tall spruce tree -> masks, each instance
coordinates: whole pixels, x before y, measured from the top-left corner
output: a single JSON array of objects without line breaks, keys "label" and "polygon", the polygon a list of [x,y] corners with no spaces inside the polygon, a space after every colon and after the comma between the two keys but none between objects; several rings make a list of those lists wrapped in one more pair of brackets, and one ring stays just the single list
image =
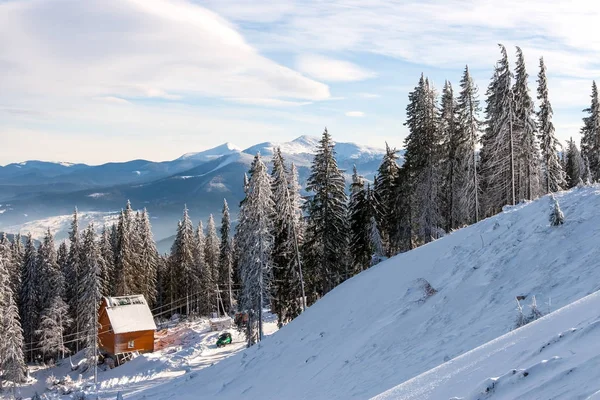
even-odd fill
[{"label": "tall spruce tree", "polygon": [[[78,290],[80,284],[81,254],[81,238],[79,230],[78,210],[75,208],[69,234],[69,246],[68,263],[63,273],[65,284],[65,296],[71,315],[73,322],[70,333],[77,335],[80,329],[79,319],[77,313],[79,309],[78,299],[79,301]],[[74,348],[77,352],[79,342],[77,341]]]},{"label": "tall spruce tree", "polygon": [[103,296],[111,296],[113,293],[114,284],[113,280],[114,274],[114,258],[113,247],[111,241],[110,232],[106,225],[104,225],[100,239],[99,248],[101,264],[103,286],[102,291]]},{"label": "tall spruce tree", "polygon": [[129,201],[128,200],[125,210],[122,210],[118,220],[117,235],[117,242],[115,272],[115,294],[118,296],[137,294],[139,290],[138,262],[136,251],[137,234],[135,216]]},{"label": "tall spruce tree", "polygon": [[486,214],[490,215],[500,211],[505,204],[515,205],[517,196],[516,169],[518,139],[516,137],[514,128],[515,118],[515,94],[512,88],[512,75],[505,46],[499,44],[501,52],[501,59],[496,63],[494,74],[486,92],[487,98],[487,103],[485,111],[486,117],[486,129],[482,137],[481,160],[481,169],[485,198],[485,208]]},{"label": "tall spruce tree", "polygon": [[57,259],[57,254],[53,236],[49,228],[38,250],[38,264],[39,278],[38,308],[41,313],[51,306],[55,296],[63,297],[64,291],[64,279],[59,265]]},{"label": "tall spruce tree", "polygon": [[359,273],[370,266],[372,252],[371,248],[370,233],[369,228],[371,216],[368,194],[363,177],[358,175],[356,167],[354,167],[350,189],[349,211],[350,229],[350,251],[352,259],[352,264],[353,274]]},{"label": "tall spruce tree", "polygon": [[567,184],[567,188],[569,189],[577,186],[579,182],[583,180],[585,172],[585,164],[582,157],[580,152],[572,138],[570,138],[567,148],[566,157],[566,166],[565,168]]},{"label": "tall spruce tree", "polygon": [[220,231],[221,235],[220,243],[219,266],[219,286],[222,291],[222,297],[224,305],[223,313],[231,313],[235,306],[235,302],[233,292],[233,244],[230,232],[231,228],[229,209],[226,199],[224,199],[222,212],[221,227]]},{"label": "tall spruce tree", "polygon": [[529,93],[528,82],[528,75],[526,71],[524,56],[522,50],[517,46],[517,57],[515,73],[515,83],[513,88],[514,94],[514,103],[515,117],[513,129],[517,140],[517,184],[518,192],[517,197],[520,201],[522,199],[533,200],[538,196],[539,190],[539,171],[540,165],[538,144],[537,141],[537,127],[535,119],[534,103]]},{"label": "tall spruce tree", "polygon": [[214,303],[215,311],[221,308],[220,301],[223,297],[223,288],[217,286],[220,278],[219,273],[219,264],[220,244],[213,216],[214,215],[210,214],[207,223],[204,253],[205,252],[206,273],[210,278],[210,282],[212,282],[212,287],[207,289],[215,294]]},{"label": "tall spruce tree", "polygon": [[81,274],[80,285],[78,289],[79,305],[78,313],[80,326],[80,333],[85,351],[87,362],[89,368],[93,367],[97,361],[98,351],[98,311],[102,295],[102,270],[100,252],[93,223],[90,224],[83,233],[82,237],[81,270]]},{"label": "tall spruce tree", "polygon": [[407,120],[405,124],[409,128],[409,133],[405,140],[405,167],[409,178],[412,220],[416,235],[420,242],[426,243],[439,237],[443,222],[440,208],[441,188],[441,176],[440,165],[441,153],[440,149],[442,141],[439,131],[439,113],[437,108],[435,91],[430,85],[428,80],[422,75],[418,85],[413,92],[409,93],[409,103],[407,107]]},{"label": "tall spruce tree", "polygon": [[340,254],[346,254],[348,246],[347,197],[345,190],[345,180],[336,162],[334,143],[326,128],[319,143],[311,168],[311,172],[308,178],[306,189],[309,194],[308,198],[304,205],[307,216],[307,222],[303,256],[306,274],[310,289],[310,302],[314,302],[319,297],[323,296],[350,276],[350,269],[345,260]]},{"label": "tall spruce tree", "polygon": [[394,216],[395,234],[391,239],[393,248],[398,252],[404,252],[412,249],[415,247],[413,231],[411,195],[410,172],[405,164],[399,170],[395,185],[394,201],[393,206],[396,211]]},{"label": "tall spruce tree", "polygon": [[441,102],[440,131],[442,144],[440,153],[440,160],[442,164],[441,197],[440,199],[442,207],[441,211],[444,222],[444,228],[447,232],[459,226],[461,216],[460,207],[460,196],[459,192],[462,187],[461,177],[461,161],[459,157],[459,148],[463,139],[459,127],[458,112],[458,106],[451,83],[446,81],[443,88]]},{"label": "tall spruce tree", "polygon": [[480,188],[477,148],[481,126],[479,115],[481,110],[478,95],[478,89],[471,76],[467,65],[460,83],[461,90],[457,100],[457,106],[459,139],[457,141],[457,148],[456,155],[458,166],[454,195],[458,200],[456,216],[457,226],[478,222],[480,218],[479,214],[480,208]]},{"label": "tall spruce tree", "polygon": [[[42,284],[40,280],[41,275],[38,262],[37,251],[30,232],[26,240],[21,276],[20,313],[24,339],[27,344],[32,343],[35,339],[35,332],[39,324],[40,312],[39,302],[40,294],[40,288]],[[31,361],[34,355],[33,351],[30,351],[28,355]]]},{"label": "tall spruce tree", "polygon": [[66,330],[72,321],[69,312],[68,306],[59,294],[55,294],[51,301],[49,306],[42,312],[41,316],[39,329],[36,332],[38,338],[37,347],[41,348],[44,359],[51,359],[56,360],[59,358],[64,358],[65,354],[70,350],[65,346],[65,342],[64,338]]},{"label": "tall spruce tree", "polygon": [[214,310],[215,288],[212,275],[206,266],[205,248],[206,242],[202,221],[200,221],[196,230],[194,246],[194,264],[193,285],[194,293],[198,293],[196,307],[200,315],[209,315]]},{"label": "tall spruce tree", "polygon": [[67,288],[68,283],[64,281],[64,277],[68,270],[69,258],[69,250],[66,241],[63,240],[60,244],[57,251],[57,262],[59,267],[62,274],[62,279],[64,283],[62,296],[63,300],[67,300],[66,296]]},{"label": "tall spruce tree", "polygon": [[547,193],[559,191],[566,187],[565,175],[558,155],[558,149],[560,145],[555,136],[555,130],[552,121],[553,111],[549,98],[546,74],[546,67],[542,56],[540,59],[540,70],[538,76],[538,80],[537,99],[540,101],[539,110],[537,114],[540,146],[542,155],[543,175],[543,192]]},{"label": "tall spruce tree", "polygon": [[149,304],[153,306],[156,304],[156,285],[158,262],[159,254],[153,237],[152,230],[148,213],[145,208],[141,213],[137,224],[138,238],[139,242],[137,248],[139,271],[138,279],[140,280],[138,293],[143,294]]},{"label": "tall spruce tree", "polygon": [[[396,193],[396,186],[399,172],[397,149],[391,148],[386,142],[386,151],[378,170],[374,186],[374,192],[379,201],[380,208],[377,217],[382,233],[387,256],[394,254],[397,250],[393,240],[397,235],[395,222],[397,219],[397,215],[398,210],[394,207],[394,201]],[[356,189],[362,189],[361,185],[357,185]],[[352,188],[357,183],[353,180]]]},{"label": "tall spruce tree", "polygon": [[590,107],[583,110],[588,115],[583,118],[583,126],[580,131],[581,135],[581,155],[585,161],[586,157],[589,162],[589,168],[591,172],[591,179],[594,181],[600,180],[600,105],[597,86],[594,80],[592,84],[591,102]]},{"label": "tall spruce tree", "polygon": [[273,248],[273,235],[272,237],[274,205],[272,197],[271,180],[265,165],[257,153],[252,164],[246,195],[240,210],[240,215],[236,242],[240,250],[240,270],[242,286],[241,301],[241,309],[248,311],[248,319],[246,335],[249,347],[263,338],[262,319],[262,309],[267,303],[271,279],[272,267],[271,253]]},{"label": "tall spruce tree", "polygon": [[298,249],[301,244],[302,235],[299,222],[300,205],[298,201],[299,194],[291,192],[298,189],[291,172],[287,168],[280,150],[278,147],[273,154],[272,187],[273,201],[275,209],[273,225],[273,235],[274,239],[272,256],[273,264],[272,308],[278,317],[278,326],[282,326],[290,321],[302,312],[301,303],[302,298],[300,277],[301,261]]},{"label": "tall spruce tree", "polygon": [[17,305],[19,299],[19,295],[21,291],[21,268],[23,264],[24,252],[24,248],[21,234],[17,233],[13,238],[11,246],[12,261],[9,266],[9,271],[11,282],[11,287],[16,298]]},{"label": "tall spruce tree", "polygon": [[26,369],[23,352],[24,343],[23,332],[21,328],[19,314],[15,299],[16,295],[13,291],[9,276],[10,264],[12,260],[4,254],[0,254],[0,339],[0,376],[0,392],[2,389],[2,379],[15,383],[13,384],[24,382],[26,374]]},{"label": "tall spruce tree", "polygon": [[180,311],[188,315],[193,304],[193,298],[194,294],[193,287],[193,276],[195,268],[194,252],[195,244],[193,226],[189,216],[187,207],[185,205],[182,219],[179,223],[175,240],[171,249],[170,262],[171,273],[170,288],[170,302],[181,305]]}]

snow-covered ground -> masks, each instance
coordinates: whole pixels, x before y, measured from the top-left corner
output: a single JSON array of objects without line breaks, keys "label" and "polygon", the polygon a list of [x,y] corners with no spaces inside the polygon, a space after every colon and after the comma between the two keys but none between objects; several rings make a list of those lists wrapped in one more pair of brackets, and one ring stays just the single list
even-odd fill
[{"label": "snow-covered ground", "polygon": [[[72,213],[64,215],[59,215],[37,220],[30,221],[20,225],[8,226],[4,227],[0,225],[0,230],[12,233],[20,233],[24,235],[31,233],[33,238],[42,241],[48,229],[55,235],[55,242],[57,245],[63,240],[68,238],[68,234],[73,217]],[[93,222],[97,230],[100,232],[104,225],[111,226],[118,221],[119,212],[115,211],[111,212],[78,211],[79,225],[82,228],[86,227],[89,223]]]},{"label": "snow-covered ground", "polygon": [[[340,285],[291,323],[256,346],[196,373],[193,378],[179,377],[160,385],[133,393],[130,399],[230,399],[249,398],[272,399],[365,399],[377,395],[513,330],[516,317],[515,296],[525,296],[525,309],[534,294],[543,312],[554,311],[600,289],[600,191],[595,186],[557,195],[566,217],[565,226],[549,227],[550,198],[545,197],[533,202],[512,207],[499,215],[453,233],[442,239],[388,260]],[[520,363],[518,357],[497,366],[502,371],[484,370],[464,390],[478,389],[484,380],[507,372],[512,368],[528,368],[542,360],[525,358],[559,333],[593,320],[591,315],[579,320],[575,315],[531,340]],[[425,299],[422,279],[427,280],[438,292]],[[585,390],[600,390],[600,383],[592,379]],[[562,387],[563,399],[576,388]],[[549,360],[555,355],[566,355],[547,350]],[[590,358],[594,360],[596,347],[591,347]],[[448,396],[469,396],[460,391]],[[543,321],[523,331],[530,332]],[[500,395],[496,398],[513,398]]]},{"label": "snow-covered ground", "polygon": [[[188,333],[199,337],[137,359],[125,366],[101,374],[103,398],[114,399],[120,389],[126,399],[333,399],[365,399],[380,395],[385,399],[596,399],[600,394],[600,350],[598,330],[600,315],[600,293],[586,297],[600,288],[600,187],[590,187],[557,194],[566,218],[565,225],[549,227],[550,197],[508,208],[499,215],[453,233],[444,238],[381,263],[340,285],[291,323],[257,345],[226,358],[221,354],[235,348],[201,350],[201,333]],[[527,296],[522,302],[527,313],[533,295],[543,313],[555,312],[514,332],[517,296]],[[429,297],[424,294],[427,281],[437,292]],[[186,337],[186,332],[173,337]]]},{"label": "snow-covered ground", "polygon": [[375,400],[385,400],[402,399],[407,400],[438,399],[442,400],[517,399],[600,399],[600,292],[596,292],[522,328],[509,333],[410,380],[376,397]]},{"label": "snow-covered ground", "polygon": [[[139,393],[143,393],[174,378],[181,377],[185,380],[193,378],[197,372],[243,350],[246,346],[244,335],[237,332],[236,328],[228,329],[232,334],[233,343],[220,348],[216,348],[216,341],[220,333],[211,331],[207,320],[203,319],[197,321],[183,322],[158,331],[155,336],[155,352],[142,355],[112,370],[103,365],[99,367],[99,398],[104,399],[115,399],[119,391],[126,397]],[[63,360],[57,365],[50,368],[33,367],[29,383],[19,388],[18,394],[25,398],[31,397],[34,393],[45,394],[50,399],[70,399],[73,394],[79,391],[93,392],[91,372],[85,372],[82,377],[79,370],[72,371],[72,365],[82,364],[82,351],[70,359]],[[58,381],[62,381],[69,375],[69,388],[74,391],[70,394],[59,396],[61,391],[59,385],[53,387],[46,382],[51,375]],[[266,313],[265,334],[269,335],[277,331],[276,318],[272,315]]]}]

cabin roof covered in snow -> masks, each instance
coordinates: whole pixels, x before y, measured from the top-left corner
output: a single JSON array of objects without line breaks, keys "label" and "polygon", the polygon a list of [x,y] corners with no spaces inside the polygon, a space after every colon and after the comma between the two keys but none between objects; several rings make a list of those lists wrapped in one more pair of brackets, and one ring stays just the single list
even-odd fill
[{"label": "cabin roof covered in snow", "polygon": [[152,314],[146,301],[143,295],[130,295],[132,296],[110,297],[105,297],[107,306],[106,311],[111,324],[112,330],[115,334],[151,330],[156,330],[156,326]]}]

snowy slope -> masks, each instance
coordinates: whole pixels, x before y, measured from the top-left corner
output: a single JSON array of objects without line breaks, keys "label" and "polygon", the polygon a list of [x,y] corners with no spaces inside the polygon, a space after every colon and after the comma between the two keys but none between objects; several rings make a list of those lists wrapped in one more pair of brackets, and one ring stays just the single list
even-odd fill
[{"label": "snowy slope", "polygon": [[483,399],[600,399],[600,292],[596,292],[520,329],[507,334],[408,381],[376,397],[376,400],[402,399],[406,400],[437,399],[443,400],[454,399],[472,400]]},{"label": "snowy slope", "polygon": [[[49,228],[51,232],[55,237],[55,242],[57,245],[63,240],[67,240],[73,217],[73,213],[69,214],[59,215],[32,221],[19,225],[3,227],[0,223],[0,230],[13,233],[19,233],[24,236],[31,232],[33,239],[42,240]],[[93,222],[97,231],[101,231],[104,225],[111,226],[118,221],[119,211],[106,212],[84,211],[79,210],[78,214],[80,226],[84,227]]]},{"label": "snowy slope", "polygon": [[[194,374],[193,379],[182,377],[134,394],[129,398],[164,399],[236,399],[240,398],[295,399],[370,398],[512,330],[516,315],[514,298],[518,295],[536,296],[543,311],[547,308],[543,303],[551,298],[551,311],[565,306],[600,288],[600,248],[598,244],[600,227],[600,193],[597,188],[584,188],[557,195],[567,219],[563,227],[549,227],[548,220],[550,202],[548,197],[509,209],[503,213],[410,252],[395,257],[345,282],[291,323],[259,345]],[[424,301],[420,278],[428,280],[438,292]],[[514,367],[524,367],[515,361]]]}]

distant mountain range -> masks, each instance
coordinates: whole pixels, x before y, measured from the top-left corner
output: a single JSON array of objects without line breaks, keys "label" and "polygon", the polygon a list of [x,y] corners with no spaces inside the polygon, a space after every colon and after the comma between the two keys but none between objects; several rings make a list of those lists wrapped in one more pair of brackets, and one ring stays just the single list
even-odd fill
[{"label": "distant mountain range", "polygon": [[[9,232],[42,232],[49,226],[57,235],[58,239],[66,237],[67,224],[64,216],[71,214],[75,206],[99,225],[114,220],[114,212],[123,208],[127,200],[131,201],[134,208],[147,208],[151,215],[155,240],[164,242],[163,250],[167,249],[168,238],[173,234],[185,204],[189,208],[190,214],[196,223],[199,219],[206,220],[211,212],[218,219],[224,197],[228,202],[233,214],[237,213],[238,204],[243,199],[243,176],[258,151],[269,163],[275,147],[280,147],[287,163],[294,162],[298,169],[303,187],[319,141],[316,137],[302,136],[292,141],[281,143],[261,143],[242,150],[228,143],[200,152],[186,154],[172,161],[158,162],[140,160],[91,166],[84,164],[59,163],[39,161],[28,161],[0,167],[0,229]],[[335,148],[339,167],[344,170],[348,181],[354,164],[360,174],[372,181],[385,150],[351,143],[337,143]]]}]

